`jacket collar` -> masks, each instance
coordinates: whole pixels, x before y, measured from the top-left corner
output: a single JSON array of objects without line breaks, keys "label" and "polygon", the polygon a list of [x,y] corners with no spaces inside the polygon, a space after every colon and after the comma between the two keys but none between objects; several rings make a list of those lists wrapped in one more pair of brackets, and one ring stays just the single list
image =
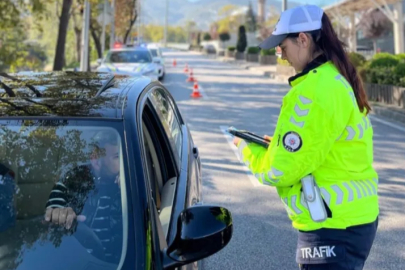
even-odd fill
[{"label": "jacket collar", "polygon": [[305,78],[304,76],[310,72],[312,70],[327,62],[328,60],[324,54],[322,54],[320,55],[314,59],[309,63],[307,65],[303,70],[303,71],[293,76],[288,79],[289,83],[290,86],[294,86]]}]

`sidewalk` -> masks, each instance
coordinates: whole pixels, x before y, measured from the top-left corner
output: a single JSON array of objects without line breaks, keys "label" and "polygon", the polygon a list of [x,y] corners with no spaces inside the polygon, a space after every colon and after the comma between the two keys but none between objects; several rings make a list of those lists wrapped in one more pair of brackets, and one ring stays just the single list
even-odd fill
[{"label": "sidewalk", "polygon": [[399,107],[393,105],[389,105],[381,103],[374,102],[370,102],[370,104],[372,108],[371,114],[378,115],[398,123],[405,124],[405,110]]},{"label": "sidewalk", "polygon": [[[235,65],[245,69],[257,72],[261,74],[266,77],[274,79],[278,81],[282,81],[287,82],[288,78],[284,76],[282,77],[276,75],[276,65],[261,65],[257,63],[251,63],[244,60],[235,60],[234,58],[222,57],[215,58],[220,61]],[[375,102],[370,102],[372,107],[372,114],[386,118],[392,121],[400,123],[405,125],[405,110],[399,107]]]},{"label": "sidewalk", "polygon": [[236,65],[242,68],[249,70],[254,71],[263,75],[263,76],[275,79],[276,78],[275,73],[276,75],[276,65],[261,65],[257,63],[249,62],[244,61],[246,60],[235,60],[234,58],[222,57],[221,57],[216,58],[220,61]]}]

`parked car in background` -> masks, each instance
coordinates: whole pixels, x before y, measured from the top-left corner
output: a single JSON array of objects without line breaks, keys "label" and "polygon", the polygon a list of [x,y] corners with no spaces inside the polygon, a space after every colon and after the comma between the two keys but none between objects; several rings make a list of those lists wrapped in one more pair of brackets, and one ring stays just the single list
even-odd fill
[{"label": "parked car in background", "polygon": [[[2,74],[0,90],[0,212],[0,270],[20,270],[24,269],[59,270],[172,269],[176,268],[184,270],[198,269],[198,262],[224,248],[231,240],[233,229],[231,212],[220,206],[206,205],[202,203],[201,165],[199,153],[188,128],[173,98],[163,85],[145,77],[130,77],[106,73],[53,72],[49,73]],[[51,219],[47,219],[49,211],[54,211]],[[73,221],[68,224],[65,220],[69,218]]]},{"label": "parked car in background", "polygon": [[142,76],[146,76],[153,80],[158,80],[158,65],[154,63],[153,58],[149,50],[144,47],[141,46],[137,47],[128,47],[116,48],[109,51],[104,59],[99,61],[100,66],[97,69],[98,72],[106,72],[119,75]]},{"label": "parked car in background", "polygon": [[163,79],[165,75],[165,64],[162,52],[161,51],[160,47],[155,44],[148,44],[147,47],[150,51],[152,55],[153,59],[153,60],[158,66],[158,72],[159,80],[163,80]]}]

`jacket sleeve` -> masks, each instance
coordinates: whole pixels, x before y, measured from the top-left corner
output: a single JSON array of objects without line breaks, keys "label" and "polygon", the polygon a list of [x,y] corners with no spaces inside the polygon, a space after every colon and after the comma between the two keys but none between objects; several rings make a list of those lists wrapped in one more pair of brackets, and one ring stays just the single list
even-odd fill
[{"label": "jacket sleeve", "polygon": [[238,148],[242,159],[259,181],[264,184],[279,187],[286,187],[291,186],[300,181],[301,178],[311,173],[322,164],[330,150],[342,131],[345,127],[340,119],[336,125],[335,119],[336,115],[325,109],[325,107],[299,94],[290,104],[282,108],[277,125],[275,135],[268,150],[254,143],[247,144],[244,140],[239,143]]},{"label": "jacket sleeve", "polygon": [[68,206],[68,194],[66,184],[63,180],[57,182],[52,189],[47,202],[46,204],[46,208],[63,208]]}]

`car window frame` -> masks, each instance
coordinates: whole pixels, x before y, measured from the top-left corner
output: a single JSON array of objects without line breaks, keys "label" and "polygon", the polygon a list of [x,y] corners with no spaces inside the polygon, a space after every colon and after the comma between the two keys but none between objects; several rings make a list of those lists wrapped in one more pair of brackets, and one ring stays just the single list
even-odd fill
[{"label": "car window frame", "polygon": [[[176,164],[180,170],[183,158],[183,152],[184,136],[188,134],[183,133],[182,125],[184,124],[183,119],[180,117],[178,109],[174,104],[173,98],[168,91],[161,87],[155,87],[149,92],[148,96],[150,101],[151,102],[155,112],[157,114],[160,124],[165,132],[166,136],[169,140],[171,148],[172,148],[172,152],[176,154]],[[160,91],[163,97],[167,100],[169,108],[172,110],[175,120],[178,125],[179,132],[181,137],[181,141],[179,147],[176,142],[172,136],[171,129],[170,132],[165,129],[163,123],[163,116],[158,108],[157,102],[154,97],[151,97],[153,91]],[[177,151],[180,149],[180,153]],[[172,127],[167,127],[170,129]]]},{"label": "car window frame", "polygon": [[[145,149],[143,139],[143,126],[142,128],[143,115],[145,107],[149,107],[151,118],[152,116],[158,127],[159,131],[164,138],[163,140],[166,147],[170,154],[171,163],[175,166],[172,167],[175,171],[176,183],[177,183],[182,174],[184,174],[177,165],[173,151],[170,145],[165,131],[150,99],[148,93],[160,86],[153,83],[146,88],[145,88],[140,96],[137,108],[136,121],[139,145],[142,152],[141,156],[144,170],[143,174],[145,179],[145,189],[149,211],[149,216],[153,227],[151,236],[153,245],[153,252],[155,258],[159,257],[160,258],[162,250],[168,245],[172,228],[174,212],[177,198],[177,191],[178,185],[176,184],[171,213],[167,237],[162,234],[162,225],[158,214],[153,211],[157,208],[156,203],[152,195],[151,188],[152,181],[148,178],[148,172],[144,169],[148,167],[145,161],[146,156],[145,153]],[[179,112],[174,109],[175,114]]]}]

